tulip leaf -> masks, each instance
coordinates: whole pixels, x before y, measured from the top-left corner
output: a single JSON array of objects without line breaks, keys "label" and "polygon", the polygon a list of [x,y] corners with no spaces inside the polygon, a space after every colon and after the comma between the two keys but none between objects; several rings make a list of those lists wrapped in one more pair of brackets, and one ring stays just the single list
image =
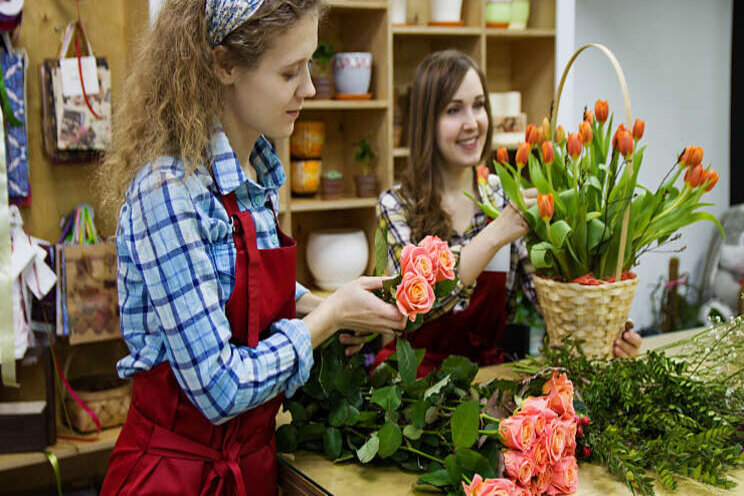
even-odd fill
[{"label": "tulip leaf", "polygon": [[464,191],[463,193],[474,203],[477,205],[486,216],[492,219],[496,218],[500,215],[500,211],[488,201],[481,202],[477,200],[468,192]]},{"label": "tulip leaf", "polygon": [[378,453],[381,458],[386,458],[392,455],[400,448],[402,441],[402,435],[400,427],[394,422],[389,421],[378,431],[379,441],[379,449]]},{"label": "tulip leaf", "polygon": [[526,210],[526,205],[520,191],[518,184],[512,175],[503,167],[496,166],[496,171],[500,179],[504,191],[507,197],[515,202],[522,212]]},{"label": "tulip leaf", "polygon": [[386,271],[388,262],[388,254],[387,239],[388,231],[386,227],[376,229],[375,240],[375,247],[376,265],[375,274],[378,276],[384,275]]},{"label": "tulip leaf", "polygon": [[397,341],[397,346],[398,368],[400,375],[402,384],[404,388],[412,384],[416,379],[417,368],[416,357],[410,343],[406,339],[400,338]]},{"label": "tulip leaf", "polygon": [[365,464],[371,461],[377,454],[379,450],[380,444],[380,440],[377,433],[374,433],[366,443],[362,447],[357,450],[357,456],[361,463]]},{"label": "tulip leaf", "polygon": [[544,241],[533,245],[530,251],[530,259],[536,269],[548,269],[553,268],[555,264],[555,260],[551,252],[554,250],[553,245],[549,242]]},{"label": "tulip leaf", "polygon": [[468,448],[476,442],[478,434],[480,406],[478,402],[472,401],[468,401],[457,406],[451,417],[451,427],[453,443],[456,447]]},{"label": "tulip leaf", "polygon": [[568,223],[564,220],[560,220],[551,224],[550,229],[550,237],[551,241],[555,248],[560,249],[562,248],[568,236],[572,231],[572,229]]},{"label": "tulip leaf", "polygon": [[594,212],[589,212],[587,213],[585,218],[587,223],[591,222],[591,221],[600,217],[601,217],[602,213],[598,211],[592,211]]},{"label": "tulip leaf", "polygon": [[530,179],[539,192],[543,194],[546,194],[550,192],[549,184],[545,176],[542,171],[542,167],[538,159],[534,155],[530,154],[528,162],[529,166]]},{"label": "tulip leaf", "polygon": [[587,247],[590,254],[600,243],[608,240],[612,236],[612,232],[600,219],[594,219],[589,222],[587,230]]},{"label": "tulip leaf", "polygon": [[338,429],[331,427],[326,430],[323,437],[323,445],[326,456],[331,459],[337,459],[341,454],[343,445],[343,441],[341,433]]}]

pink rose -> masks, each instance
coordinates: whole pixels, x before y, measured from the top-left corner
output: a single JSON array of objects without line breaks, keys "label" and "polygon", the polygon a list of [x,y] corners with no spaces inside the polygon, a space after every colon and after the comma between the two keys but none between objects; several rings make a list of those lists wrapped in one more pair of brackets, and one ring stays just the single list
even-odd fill
[{"label": "pink rose", "polygon": [[536,473],[543,471],[550,465],[551,461],[548,453],[546,439],[545,441],[546,436],[544,434],[537,438],[529,455],[533,461],[534,469]]},{"label": "pink rose", "polygon": [[563,419],[560,421],[566,433],[566,439],[565,448],[563,456],[575,456],[576,446],[577,422],[573,419]]},{"label": "pink rose", "polygon": [[561,424],[559,420],[555,419],[547,425],[543,439],[550,463],[556,463],[563,455],[566,444],[566,434],[565,427]]},{"label": "pink rose", "polygon": [[552,476],[553,470],[551,466],[546,466],[546,467],[537,471],[536,475],[537,477],[533,481],[531,486],[531,490],[533,495],[542,495],[548,491],[551,486],[550,484]]},{"label": "pink rose", "polygon": [[512,450],[507,450],[504,454],[504,462],[506,474],[512,479],[514,479],[523,485],[529,485],[531,479],[534,471],[534,465],[530,457],[521,452]]},{"label": "pink rose", "polygon": [[435,265],[432,258],[428,254],[425,249],[410,244],[406,244],[401,253],[401,273],[404,274],[411,271],[415,272],[425,278],[430,285],[435,284],[437,275]]},{"label": "pink rose", "polygon": [[547,494],[551,494],[552,490],[557,490],[556,494],[569,494],[576,491],[578,484],[578,475],[577,462],[575,457],[572,456],[563,458],[554,465],[550,482],[550,487]]},{"label": "pink rose", "polygon": [[538,436],[542,435],[548,422],[557,417],[557,413],[548,407],[549,398],[544,396],[539,397],[530,397],[524,400],[520,408],[519,415],[531,417],[534,423],[536,435]]},{"label": "pink rose", "polygon": [[470,485],[466,485],[463,481],[463,486],[466,496],[512,496],[518,488],[511,480],[505,479],[489,479],[483,480],[480,475],[475,474]]},{"label": "pink rose", "polygon": [[516,485],[515,488],[514,493],[513,491],[512,496],[532,496],[531,492],[529,489]]},{"label": "pink rose", "polygon": [[405,272],[396,292],[396,300],[397,306],[401,313],[409,317],[410,321],[415,321],[418,314],[426,314],[432,307],[435,300],[435,296],[432,288],[425,278],[414,272]]},{"label": "pink rose", "polygon": [[446,242],[441,240],[440,237],[428,235],[420,242],[418,246],[424,248],[430,256],[434,263],[436,274],[436,282],[447,279],[452,280],[454,276],[455,259]]},{"label": "pink rose", "polygon": [[572,383],[567,377],[568,376],[564,373],[559,374],[557,370],[554,370],[551,379],[546,382],[543,386],[543,394],[548,395],[555,390],[566,389],[570,390],[571,395],[573,395],[574,391]]},{"label": "pink rose", "polygon": [[517,415],[512,417],[501,420],[498,431],[505,445],[510,448],[526,452],[530,449],[535,439],[534,421],[530,417]]},{"label": "pink rose", "polygon": [[520,412],[524,414],[538,414],[547,409],[549,409],[548,402],[548,398],[545,396],[533,397],[531,396],[524,399],[519,409]]},{"label": "pink rose", "polygon": [[575,412],[573,404],[574,389],[571,381],[567,377],[565,373],[559,375],[557,371],[553,371],[552,378],[543,385],[543,393],[548,395],[548,403],[550,408],[560,415],[574,416]]}]

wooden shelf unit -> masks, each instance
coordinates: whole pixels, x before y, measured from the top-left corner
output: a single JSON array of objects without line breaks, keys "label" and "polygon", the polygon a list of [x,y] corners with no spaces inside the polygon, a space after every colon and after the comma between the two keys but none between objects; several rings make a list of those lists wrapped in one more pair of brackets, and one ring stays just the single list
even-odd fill
[{"label": "wooden shelf unit", "polygon": [[[395,147],[393,139],[394,94],[403,95],[412,83],[416,66],[430,52],[456,47],[469,54],[480,64],[486,74],[490,91],[520,91],[522,95],[522,110],[526,112],[530,123],[540,121],[549,111],[554,85],[556,27],[555,22],[556,0],[531,0],[530,17],[526,30],[516,30],[488,28],[485,21],[486,0],[463,0],[463,27],[429,26],[429,0],[407,0],[406,25],[392,25],[388,2],[368,0],[331,0],[326,2],[329,8],[320,30],[319,41],[329,41],[336,51],[368,51],[373,53],[372,101],[307,100],[299,120],[323,120],[327,127],[321,170],[337,169],[344,174],[344,189],[342,199],[324,200],[318,195],[312,198],[294,197],[290,194],[291,164],[288,140],[278,143],[278,149],[289,178],[288,183],[281,191],[282,210],[279,218],[283,228],[298,240],[298,280],[310,287],[314,285],[305,258],[307,234],[315,229],[335,227],[362,227],[366,231],[371,254],[376,226],[374,216],[375,198],[355,198],[353,176],[359,171],[352,154],[359,139],[368,139],[377,155],[374,166],[380,192],[392,186],[410,153],[404,142]],[[372,271],[373,261],[371,256],[367,273]]]}]

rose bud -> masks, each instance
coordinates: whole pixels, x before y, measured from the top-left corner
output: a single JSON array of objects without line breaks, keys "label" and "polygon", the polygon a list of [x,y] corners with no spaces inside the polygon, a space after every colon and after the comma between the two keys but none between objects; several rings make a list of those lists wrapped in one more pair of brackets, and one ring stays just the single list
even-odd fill
[{"label": "rose bud", "polygon": [[597,100],[595,103],[595,115],[598,122],[603,123],[608,119],[609,109],[607,100]]}]

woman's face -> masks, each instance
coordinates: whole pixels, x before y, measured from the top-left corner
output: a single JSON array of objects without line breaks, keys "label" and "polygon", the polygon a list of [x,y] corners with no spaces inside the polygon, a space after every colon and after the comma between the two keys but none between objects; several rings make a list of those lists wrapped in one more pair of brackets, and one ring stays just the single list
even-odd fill
[{"label": "woman's face", "polygon": [[458,168],[476,166],[480,162],[482,152],[487,140],[488,118],[485,103],[486,96],[479,77],[475,69],[470,68],[452,99],[446,106],[437,123],[437,146],[446,166]]},{"label": "woman's face", "polygon": [[303,16],[297,23],[273,40],[272,46],[262,57],[257,66],[249,70],[237,68],[237,73],[231,89],[227,93],[225,103],[225,111],[232,114],[237,123],[251,131],[273,138],[285,138],[290,136],[304,100],[315,95],[315,89],[310,79],[309,62],[317,45],[318,15],[315,11]]}]

